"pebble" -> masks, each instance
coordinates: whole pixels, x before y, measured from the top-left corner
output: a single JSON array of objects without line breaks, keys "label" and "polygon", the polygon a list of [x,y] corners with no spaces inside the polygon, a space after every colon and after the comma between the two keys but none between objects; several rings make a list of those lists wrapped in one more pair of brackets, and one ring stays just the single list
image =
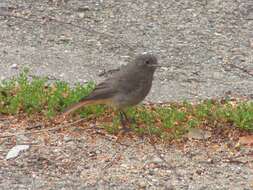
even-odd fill
[{"label": "pebble", "polygon": [[79,12],[78,15],[80,18],[84,18],[85,14],[84,12]]},{"label": "pebble", "polygon": [[121,164],[120,166],[124,168],[128,168],[128,165],[126,164]]},{"label": "pebble", "polygon": [[168,67],[161,67],[161,70],[166,71],[170,70],[169,69]]},{"label": "pebble", "polygon": [[87,80],[83,79],[78,79],[78,83],[79,83],[83,84],[89,82]]},{"label": "pebble", "polygon": [[154,157],[152,161],[154,162],[152,163],[160,163],[164,161],[160,158],[156,156],[157,157]]},{"label": "pebble", "polygon": [[18,157],[21,152],[26,150],[29,149],[30,146],[28,145],[17,145],[12,148],[10,150],[6,156],[6,160],[7,160]]},{"label": "pebble", "polygon": [[144,188],[148,185],[143,181],[140,181],[139,184],[140,188]]},{"label": "pebble", "polygon": [[68,136],[64,136],[63,140],[66,142],[69,142],[73,140],[72,138]]},{"label": "pebble", "polygon": [[85,7],[80,7],[76,10],[79,12],[83,12],[88,11],[90,10],[89,6],[83,6]]},{"label": "pebble", "polygon": [[13,64],[9,67],[12,69],[18,69],[18,65],[17,64]]}]

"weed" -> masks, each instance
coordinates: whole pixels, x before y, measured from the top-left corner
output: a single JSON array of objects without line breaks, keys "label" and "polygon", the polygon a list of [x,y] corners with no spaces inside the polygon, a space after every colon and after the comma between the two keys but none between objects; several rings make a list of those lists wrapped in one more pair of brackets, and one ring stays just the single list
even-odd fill
[{"label": "weed", "polygon": [[[190,128],[205,126],[225,126],[232,125],[244,130],[253,131],[253,102],[238,102],[232,104],[229,100],[222,103],[207,100],[195,105],[185,101],[181,104],[172,104],[168,105],[147,107],[148,106],[139,106],[130,108],[126,111],[129,118],[132,122],[130,127],[139,135],[154,135],[164,139],[178,138]],[[58,81],[50,83],[44,78],[33,77],[31,80],[28,76],[28,71],[24,70],[18,77],[9,80],[1,81],[0,86],[0,113],[5,114],[16,114],[23,112],[31,115],[34,113],[40,113],[50,118],[61,112],[70,105],[79,101],[90,93],[94,89],[95,85],[92,81],[84,85],[78,84],[72,88],[66,82]],[[87,106],[75,112],[83,117],[103,118],[105,113],[107,113],[106,106],[99,105]],[[102,120],[102,126],[110,133],[118,133],[120,124],[119,116],[113,117],[112,125],[104,124]]]}]

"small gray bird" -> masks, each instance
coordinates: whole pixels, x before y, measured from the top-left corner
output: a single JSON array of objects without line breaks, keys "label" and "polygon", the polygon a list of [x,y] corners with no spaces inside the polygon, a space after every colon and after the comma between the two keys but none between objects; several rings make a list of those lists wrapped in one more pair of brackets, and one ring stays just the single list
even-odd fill
[{"label": "small gray bird", "polygon": [[126,115],[123,110],[128,107],[136,105],[142,101],[146,97],[150,90],[152,85],[153,76],[155,71],[158,66],[157,59],[154,55],[150,54],[143,54],[136,57],[133,63],[130,63],[125,66],[121,67],[119,71],[103,82],[97,85],[92,93],[86,97],[82,99],[77,103],[69,107],[63,114],[65,116],[81,107],[88,105],[95,104],[105,104],[114,107],[119,110],[120,114],[120,119],[124,130],[125,129],[129,129],[125,126],[128,119]]}]

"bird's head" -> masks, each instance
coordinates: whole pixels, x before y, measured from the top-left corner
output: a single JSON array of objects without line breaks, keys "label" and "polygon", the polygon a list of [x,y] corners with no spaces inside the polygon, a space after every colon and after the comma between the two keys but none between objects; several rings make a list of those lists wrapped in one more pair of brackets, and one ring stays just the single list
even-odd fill
[{"label": "bird's head", "polygon": [[156,68],[159,67],[158,62],[156,56],[155,56],[152,54],[151,54],[145,53],[147,54],[142,54],[137,56],[135,60],[135,63],[137,66],[147,70],[154,71],[155,71]]}]

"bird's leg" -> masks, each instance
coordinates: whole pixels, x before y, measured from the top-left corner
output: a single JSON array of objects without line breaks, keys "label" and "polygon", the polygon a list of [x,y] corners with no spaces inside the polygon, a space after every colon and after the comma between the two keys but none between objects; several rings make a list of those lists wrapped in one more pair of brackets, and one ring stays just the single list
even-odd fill
[{"label": "bird's leg", "polygon": [[121,112],[125,120],[129,122],[129,120],[125,112]]},{"label": "bird's leg", "polygon": [[120,114],[120,120],[123,128],[122,129],[126,132],[130,131],[130,129],[127,125],[127,124],[129,121],[125,112],[121,111],[119,112]]},{"label": "bird's leg", "polygon": [[124,122],[124,117],[122,112],[121,111],[119,112],[120,116],[120,121],[122,125],[126,124]]},{"label": "bird's leg", "polygon": [[122,112],[123,115],[125,119],[128,123],[136,123],[135,119],[131,117],[130,118],[128,117],[127,116],[125,112]]}]

